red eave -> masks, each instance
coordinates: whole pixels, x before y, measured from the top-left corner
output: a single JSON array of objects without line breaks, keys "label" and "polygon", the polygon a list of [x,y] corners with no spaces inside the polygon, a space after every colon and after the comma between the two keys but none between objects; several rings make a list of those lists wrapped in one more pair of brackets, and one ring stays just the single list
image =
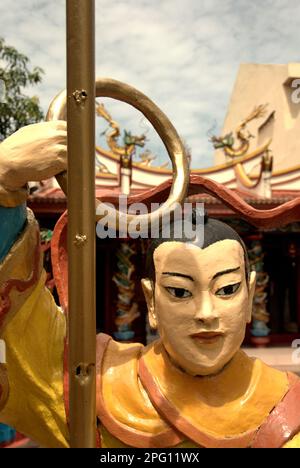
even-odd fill
[{"label": "red eave", "polygon": [[[29,197],[28,204],[30,208],[39,213],[58,214],[62,213],[66,210],[67,204],[66,197],[60,188],[50,188],[45,185],[36,191]],[[275,207],[300,196],[300,191],[294,191],[274,190],[271,199],[263,198],[258,197],[245,192],[239,189],[232,189],[236,193],[245,201],[258,209],[270,209]],[[193,202],[205,203],[206,207],[211,215],[215,215],[226,216],[234,214],[233,211],[226,207],[221,201],[216,198],[206,194],[200,193],[188,197],[188,201]],[[96,193],[98,198],[105,198],[108,196],[120,194],[120,188],[106,187],[101,189],[97,189]],[[130,195],[136,195],[145,192],[141,189],[133,189]]]}]

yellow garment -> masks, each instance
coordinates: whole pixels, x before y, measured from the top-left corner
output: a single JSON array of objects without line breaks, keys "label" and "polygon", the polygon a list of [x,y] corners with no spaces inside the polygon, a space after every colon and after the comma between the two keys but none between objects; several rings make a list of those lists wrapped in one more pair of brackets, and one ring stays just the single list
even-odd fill
[{"label": "yellow garment", "polygon": [[153,406],[146,392],[139,381],[137,373],[138,369],[138,359],[141,354],[143,349],[143,345],[137,343],[131,344],[120,343],[110,340],[102,366],[102,390],[105,404],[114,418],[121,423],[132,428],[146,433],[157,434],[169,428],[169,425],[162,420]]},{"label": "yellow garment", "polygon": [[[45,286],[46,274],[40,271],[38,280],[30,289],[30,295],[25,291],[24,295],[12,290],[13,300],[0,336],[5,341],[7,350],[7,365],[10,388],[8,401],[0,414],[0,421],[12,426],[22,433],[30,437],[44,447],[67,447],[68,431],[66,420],[63,396],[63,361],[64,339],[66,330],[65,317],[61,311],[56,305],[49,291]],[[33,252],[24,251],[24,247],[36,245],[36,238],[37,228],[33,219],[29,219],[29,224],[1,267],[0,276],[2,285],[4,281],[13,278],[26,279],[30,277],[33,261]],[[19,265],[17,274],[15,268]],[[5,273],[10,276],[5,277]]]},{"label": "yellow garment", "polygon": [[281,400],[286,393],[289,386],[286,373],[281,372],[266,365],[258,359],[253,360],[240,350],[220,373],[214,376],[204,377],[193,377],[175,367],[170,361],[160,341],[156,342],[145,350],[143,357],[151,374],[155,377],[156,383],[164,395],[177,409],[180,414],[198,429],[216,437],[232,437],[257,428],[261,425],[271,411]]},{"label": "yellow garment", "polygon": [[[104,426],[100,426],[99,428],[101,436],[101,447],[104,448],[133,448],[123,443],[118,439],[111,434],[109,432]],[[184,441],[175,446],[174,448],[199,448],[199,446],[194,443],[194,442],[186,440],[184,440]]]},{"label": "yellow garment", "polygon": [[[121,344],[111,340],[106,350],[102,366],[102,393],[106,408],[114,419],[123,425],[136,430],[156,434],[168,427],[168,423],[162,420],[152,404],[138,377],[138,361],[142,355],[156,383],[166,398],[178,409],[179,413],[198,429],[209,435],[219,438],[233,437],[257,428],[261,425],[277,403],[281,401],[288,388],[288,382],[286,374],[270,367],[258,360],[253,360],[240,350],[233,359],[220,374],[210,377],[193,377],[181,371],[172,365],[159,340],[145,348],[138,344]],[[103,447],[127,446],[102,426],[101,433]],[[197,444],[183,436],[184,440],[175,447],[197,447]]]}]

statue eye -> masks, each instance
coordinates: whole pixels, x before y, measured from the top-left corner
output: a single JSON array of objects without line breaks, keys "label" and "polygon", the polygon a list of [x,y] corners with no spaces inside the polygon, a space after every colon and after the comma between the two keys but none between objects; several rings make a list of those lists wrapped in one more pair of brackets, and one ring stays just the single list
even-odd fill
[{"label": "statue eye", "polygon": [[232,295],[239,289],[241,282],[237,283],[225,286],[217,290],[215,294],[218,296],[228,296]]},{"label": "statue eye", "polygon": [[182,288],[166,287],[167,290],[173,297],[181,299],[181,298],[185,298],[190,297],[192,296],[191,292],[186,289]]}]

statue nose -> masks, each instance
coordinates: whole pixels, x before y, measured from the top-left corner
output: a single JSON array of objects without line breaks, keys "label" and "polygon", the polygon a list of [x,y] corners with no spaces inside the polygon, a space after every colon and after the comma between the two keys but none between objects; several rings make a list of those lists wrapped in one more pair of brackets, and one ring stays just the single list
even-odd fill
[{"label": "statue nose", "polygon": [[210,322],[218,318],[219,318],[218,312],[214,306],[213,299],[209,291],[204,291],[201,295],[201,299],[197,305],[197,309],[194,317],[195,319],[196,320],[201,321]]}]

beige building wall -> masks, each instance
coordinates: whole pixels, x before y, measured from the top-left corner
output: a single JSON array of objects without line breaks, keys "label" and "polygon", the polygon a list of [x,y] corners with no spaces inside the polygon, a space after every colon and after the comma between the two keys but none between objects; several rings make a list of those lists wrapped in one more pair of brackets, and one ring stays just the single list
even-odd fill
[{"label": "beige building wall", "polygon": [[[268,104],[266,115],[249,123],[247,128],[255,138],[251,138],[249,152],[264,144],[268,138],[272,137],[271,147],[274,159],[274,171],[290,168],[300,164],[300,63],[284,65],[241,64],[230,100],[222,132],[222,136],[235,130],[241,121],[250,114],[254,107],[263,104]],[[226,159],[222,150],[216,150],[215,155],[215,164],[225,163]]]}]

